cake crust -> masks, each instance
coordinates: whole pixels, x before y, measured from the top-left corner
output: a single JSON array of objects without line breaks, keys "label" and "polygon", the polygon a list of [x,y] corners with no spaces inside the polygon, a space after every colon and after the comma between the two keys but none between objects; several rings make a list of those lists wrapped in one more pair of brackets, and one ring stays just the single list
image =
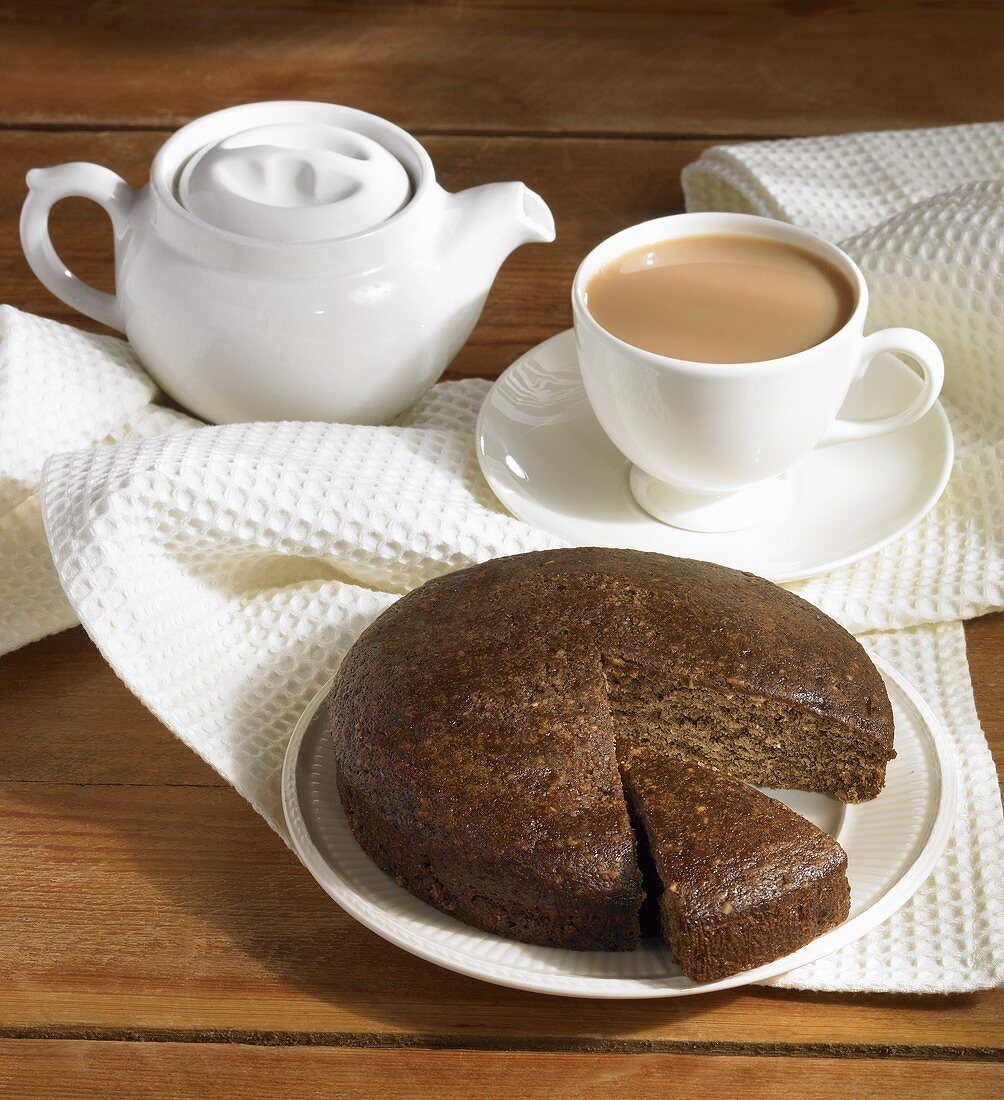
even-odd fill
[{"label": "cake crust", "polygon": [[[757,782],[756,769],[799,754],[771,743],[781,725],[756,719],[772,707],[804,718],[810,732],[840,764],[779,776],[851,800],[877,794],[892,750],[892,717],[882,680],[857,641],[809,604],[759,578],[712,565],[631,551],[588,548],[534,553],[498,559],[435,579],[396,602],[361,635],[341,666],[328,703],[340,792],[353,833],[378,865],[411,892],[472,925],[526,942],[580,949],[626,950],[638,946],[642,888],[637,849],[618,766],[619,745],[641,743],[654,752],[708,754],[710,723],[692,713],[697,696],[734,715],[746,707],[744,779]],[[734,729],[720,743],[739,741]]]},{"label": "cake crust", "polygon": [[657,754],[644,749],[630,752],[621,763],[626,793],[646,839],[661,883],[659,903],[663,938],[670,944],[683,971],[695,981],[710,982],[789,954],[847,918],[850,903],[846,854],[834,839],[780,802],[747,785],[684,757]]}]

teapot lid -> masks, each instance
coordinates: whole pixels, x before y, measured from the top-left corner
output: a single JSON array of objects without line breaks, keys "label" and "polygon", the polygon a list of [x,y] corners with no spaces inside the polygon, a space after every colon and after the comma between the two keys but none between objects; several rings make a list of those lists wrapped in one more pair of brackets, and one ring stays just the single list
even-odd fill
[{"label": "teapot lid", "polygon": [[412,182],[402,162],[375,140],[349,128],[326,123],[275,123],[248,128],[201,147],[190,157],[178,178],[176,194],[180,204],[200,219],[220,229],[267,242],[296,243],[343,238],[370,230],[397,213],[412,197]]}]

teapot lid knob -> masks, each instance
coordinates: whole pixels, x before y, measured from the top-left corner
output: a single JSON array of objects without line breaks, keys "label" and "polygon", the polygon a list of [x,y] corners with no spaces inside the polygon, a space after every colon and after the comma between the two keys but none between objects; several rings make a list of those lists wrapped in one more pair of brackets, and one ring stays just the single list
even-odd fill
[{"label": "teapot lid knob", "polygon": [[388,150],[369,137],[340,126],[312,123],[280,123],[253,127],[204,146],[189,159],[177,181],[177,198],[191,213],[219,229],[273,243],[296,243],[344,238],[372,229],[398,212],[410,199],[413,185],[403,164]]}]

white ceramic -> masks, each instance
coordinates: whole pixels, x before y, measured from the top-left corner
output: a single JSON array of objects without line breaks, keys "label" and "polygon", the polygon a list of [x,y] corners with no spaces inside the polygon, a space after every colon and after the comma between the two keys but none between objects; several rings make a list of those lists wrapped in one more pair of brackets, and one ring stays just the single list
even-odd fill
[{"label": "white ceramic", "polygon": [[[345,107],[319,103],[278,101],[237,106],[199,118],[172,135],[153,159],[149,185],[136,192],[109,169],[81,162],[30,171],[20,236],[30,266],[49,291],[88,317],[125,332],[144,366],[168,394],[203,419],[218,422],[294,419],[373,423],[388,421],[423,394],[438,378],[473,329],[500,263],[521,242],[553,240],[553,220],[544,202],[520,183],[491,184],[450,195],[438,185],[428,153],[413,137],[384,119]],[[49,210],[56,201],[74,195],[94,199],[109,213],[115,238],[116,295],[105,294],[81,281],[59,260],[48,235]]]},{"label": "white ceramic", "polygon": [[[497,380],[481,408],[476,433],[477,454],[485,477],[500,500],[515,516],[575,545],[621,546],[701,559],[752,571],[780,583],[814,575],[864,557],[902,534],[932,508],[946,484],[954,460],[952,434],[940,402],[918,421],[898,431],[840,446],[813,450],[785,476],[792,482],[793,510],[781,519],[765,517],[755,526],[727,533],[697,533],[661,523],[639,507],[629,487],[630,462],[610,441],[595,417],[582,384],[571,330],[553,337],[522,356]],[[853,418],[882,416],[910,404],[921,388],[915,372],[893,356],[883,356],[851,389],[841,414]]]},{"label": "white ceramic", "polygon": [[635,952],[580,952],[543,948],[504,939],[467,926],[414,898],[381,872],[358,846],[345,820],[336,787],[334,757],[326,728],[326,685],[309,705],[294,730],[281,774],[283,807],[295,851],[324,890],[354,918],[399,947],[446,968],[496,984],[558,995],[605,998],[662,998],[709,992],[762,981],[820,958],[861,937],[901,907],[928,876],[951,834],[957,796],[956,771],[946,734],[916,691],[886,663],[875,659],[889,692],[895,714],[897,758],[889,765],[885,790],[874,801],[846,807],[826,797],[798,792],[769,792],[835,836],[847,852],[852,907],[847,921],[786,958],[716,982],[696,983],[682,975],[667,946],[649,939]]},{"label": "white ceramic", "polygon": [[[814,448],[867,439],[909,426],[925,414],[936,401],[943,382],[943,361],[937,346],[926,336],[912,329],[892,328],[863,336],[868,297],[862,272],[841,250],[809,232],[775,220],[734,213],[692,213],[659,218],[625,229],[602,242],[583,259],[573,282],[572,303],[582,376],[586,392],[603,430],[634,465],[631,485],[639,502],[660,520],[695,530],[724,531],[746,526],[769,513],[777,518],[793,506],[790,484],[774,481]],[[597,270],[629,251],[651,243],[687,236],[720,233],[743,234],[793,245],[828,261],[848,280],[854,291],[854,312],[839,332],[815,347],[775,360],[741,364],[702,364],[657,355],[626,343],[602,328],[588,312],[587,283]],[[885,351],[905,352],[921,366],[924,384],[908,405],[877,418],[862,420],[838,415],[852,382],[863,377],[876,356]]]},{"label": "white ceramic", "polygon": [[205,222],[231,232],[280,244],[339,238],[373,229],[403,208],[411,197],[411,181],[403,164],[388,149],[371,139],[344,126],[297,123],[279,123],[252,127],[205,146],[188,160],[178,179],[177,196],[183,206]]}]

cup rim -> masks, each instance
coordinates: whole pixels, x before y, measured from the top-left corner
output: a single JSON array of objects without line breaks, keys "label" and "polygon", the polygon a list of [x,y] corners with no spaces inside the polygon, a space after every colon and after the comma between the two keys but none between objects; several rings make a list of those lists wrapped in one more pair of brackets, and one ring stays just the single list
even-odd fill
[{"label": "cup rim", "polygon": [[[848,328],[863,318],[867,308],[867,287],[860,269],[843,250],[813,232],[781,220],[736,212],[708,211],[675,214],[649,220],[626,227],[595,245],[579,264],[572,282],[571,295],[574,319],[617,347],[657,368],[720,377],[747,374],[751,369],[763,372],[797,365],[799,360],[828,348],[845,336]],[[654,243],[671,238],[660,232],[672,226],[685,229],[672,237],[694,236],[719,231],[741,233],[743,229],[754,230],[752,234],[800,247],[831,262],[851,283],[855,298],[854,307],[843,325],[824,341],[788,355],[772,359],[725,363],[704,362],[665,356],[622,340],[600,324],[590,312],[585,297],[586,283],[604,263],[646,243]],[[700,228],[711,224],[719,228]],[[632,243],[616,244],[630,239]]]}]

